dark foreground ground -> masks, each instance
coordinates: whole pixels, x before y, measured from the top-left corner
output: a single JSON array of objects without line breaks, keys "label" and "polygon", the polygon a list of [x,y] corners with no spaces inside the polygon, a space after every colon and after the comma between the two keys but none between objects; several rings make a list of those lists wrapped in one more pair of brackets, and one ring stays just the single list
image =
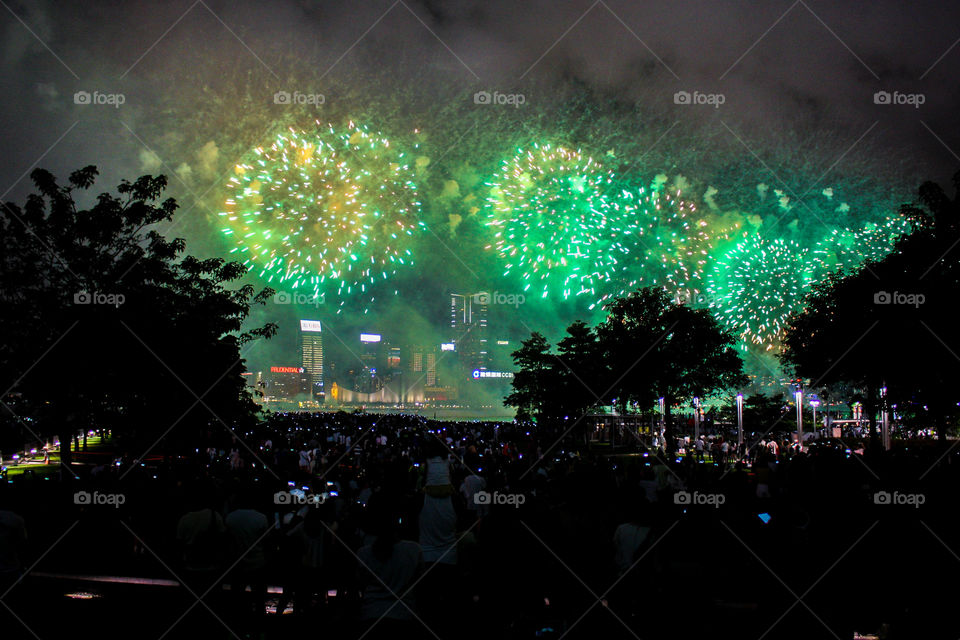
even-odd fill
[{"label": "dark foreground ground", "polygon": [[[23,516],[28,534],[23,579],[0,590],[1,638],[484,638],[849,638],[886,629],[884,638],[960,638],[955,577],[960,570],[957,454],[936,448],[857,453],[828,447],[799,456],[755,457],[751,466],[659,458],[656,451],[617,456],[553,454],[532,465],[524,446],[482,446],[483,436],[454,433],[447,447],[454,487],[475,472],[490,490],[525,496],[522,505],[502,504],[478,511],[455,494],[456,564],[422,566],[407,595],[415,596],[409,622],[361,620],[360,603],[372,580],[358,553],[378,526],[370,517],[375,505],[391,514],[396,540],[422,541],[418,518],[424,503],[422,465],[435,433],[407,435],[393,425],[386,445],[377,439],[383,424],[359,445],[331,440],[313,472],[299,471],[295,455],[269,455],[270,472],[251,464],[232,467],[226,454],[104,469],[95,474],[82,467],[76,479],[20,477],[0,489],[0,508]],[[290,553],[283,527],[272,526],[257,547],[264,559],[261,576],[271,588],[262,606],[250,593],[234,598],[225,586],[236,581],[236,563],[249,552],[224,539],[220,567],[202,580],[186,570],[176,528],[184,514],[206,505],[225,515],[246,505],[275,523],[292,509],[273,500],[290,482],[315,489],[336,484],[338,493],[316,510],[322,517],[323,570],[304,578],[298,552]],[[650,530],[625,571],[616,567],[614,533],[625,522]],[[77,491],[123,496],[123,505],[77,503]],[[283,585],[300,595],[284,614],[276,614]]]}]

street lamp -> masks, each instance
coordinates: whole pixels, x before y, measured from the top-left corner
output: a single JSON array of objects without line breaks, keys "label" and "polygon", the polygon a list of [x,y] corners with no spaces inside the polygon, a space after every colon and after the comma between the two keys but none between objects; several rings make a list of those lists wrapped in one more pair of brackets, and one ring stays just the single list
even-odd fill
[{"label": "street lamp", "polygon": [[744,442],[743,423],[743,406],[744,398],[742,393],[738,393],[736,398],[738,433],[738,451],[741,449]]},{"label": "street lamp", "polygon": [[812,407],[813,415],[813,424],[814,428],[817,428],[816,413],[817,408],[821,402],[815,399],[809,401]]},{"label": "street lamp", "polygon": [[694,412],[695,442],[699,440],[700,436],[700,427],[699,404],[699,398],[694,396],[693,400],[694,408]]},{"label": "street lamp", "polygon": [[797,426],[799,450],[803,452],[803,438],[802,415],[802,406],[803,392],[799,387],[795,394],[797,410]]},{"label": "street lamp", "polygon": [[884,385],[880,390],[881,403],[882,409],[881,417],[882,433],[882,442],[885,450],[889,450],[891,448],[889,427],[889,414],[887,408],[887,389]]},{"label": "street lamp", "polygon": [[663,441],[665,430],[665,401],[663,397],[658,398],[658,404],[660,416],[660,436],[665,448],[665,441]]}]

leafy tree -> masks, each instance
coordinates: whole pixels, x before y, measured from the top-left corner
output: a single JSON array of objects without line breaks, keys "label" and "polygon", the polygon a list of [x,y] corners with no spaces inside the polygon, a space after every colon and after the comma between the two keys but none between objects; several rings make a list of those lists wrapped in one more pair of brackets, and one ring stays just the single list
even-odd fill
[{"label": "leafy tree", "polygon": [[757,394],[744,397],[743,421],[745,431],[765,433],[768,429],[777,430],[778,425],[783,429],[792,429],[792,423],[788,419],[788,408],[782,397],[776,397],[763,394]]},{"label": "leafy tree", "polygon": [[[774,430],[792,430],[794,422],[790,420],[789,410],[782,396],[775,396],[760,393],[752,395],[745,395],[743,401],[743,422],[745,433],[765,433],[768,429]],[[718,417],[735,428],[737,423],[736,395],[725,396],[723,403],[718,412]]]},{"label": "leafy tree", "polygon": [[587,436],[587,425],[581,418],[597,405],[606,402],[602,395],[606,389],[601,387],[607,383],[608,373],[604,370],[603,357],[595,332],[584,322],[576,321],[566,329],[567,335],[557,343],[558,354],[552,363],[557,389],[554,400],[558,419],[561,425],[575,425],[578,429],[574,437],[585,440]]},{"label": "leafy tree", "polygon": [[554,368],[563,373],[561,382],[563,390],[568,397],[566,401],[572,407],[588,407],[594,405],[599,401],[596,386],[601,381],[596,378],[603,373],[600,361],[601,355],[597,338],[592,328],[582,321],[576,321],[566,329],[566,335],[557,344],[558,355],[555,359]]},{"label": "leafy tree", "polygon": [[747,384],[747,380],[742,371],[742,361],[734,349],[734,337],[723,331],[708,309],[695,309],[685,305],[672,303],[663,289],[647,288],[613,302],[608,309],[608,318],[596,329],[605,354],[609,358],[616,381],[613,385],[619,402],[633,401],[648,407],[659,397],[664,397],[666,431],[668,450],[672,452],[675,447],[674,429],[671,418],[671,408],[682,401]]},{"label": "leafy tree", "polygon": [[[921,206],[907,205],[900,210],[916,224],[913,232],[899,242],[894,253],[852,274],[836,274],[817,286],[807,300],[806,310],[792,321],[786,333],[782,360],[802,377],[814,380],[816,384],[847,384],[859,389],[872,434],[876,434],[875,416],[881,407],[880,389],[887,387],[886,402],[905,404],[914,403],[927,406],[942,439],[946,434],[947,420],[956,413],[960,369],[954,361],[960,351],[960,341],[955,330],[955,303],[960,295],[960,253],[955,249],[960,242],[960,200],[948,197],[938,185],[927,182],[919,190]],[[960,172],[953,180],[960,184]]]},{"label": "leafy tree", "polygon": [[516,372],[512,383],[513,391],[503,399],[504,405],[517,407],[517,420],[535,420],[540,423],[548,421],[551,401],[553,400],[551,392],[555,386],[553,378],[554,372],[553,368],[554,356],[550,354],[550,345],[542,334],[534,331],[529,338],[521,342],[521,347],[511,354],[516,366]]},{"label": "leafy tree", "polygon": [[663,343],[676,321],[668,315],[669,300],[661,290],[643,289],[635,294],[614,300],[607,308],[607,318],[596,329],[604,361],[609,369],[611,394],[622,413],[631,402],[645,407],[654,404],[659,396],[657,371],[662,364],[660,357]]},{"label": "leafy tree", "polygon": [[[622,414],[630,406],[651,407],[659,396],[665,398],[668,436],[674,435],[669,413],[672,405],[695,396],[705,397],[717,391],[746,384],[741,361],[733,347],[734,339],[722,330],[707,310],[673,304],[662,289],[646,288],[611,303],[606,320],[592,330],[582,322],[571,324],[559,346],[559,358],[550,354],[549,343],[537,332],[513,355],[518,369],[514,382],[514,393],[505,399],[505,404],[518,407],[518,412],[534,412],[556,424],[565,424],[575,415],[577,422],[594,404],[614,401]],[[671,436],[667,446],[676,447]]]},{"label": "leafy tree", "polygon": [[[31,430],[41,437],[60,436],[64,464],[71,462],[70,438],[76,431],[109,426],[137,455],[161,441],[169,443],[179,438],[196,442],[203,430],[216,429],[217,434],[254,419],[256,407],[241,377],[245,365],[240,348],[257,338],[270,338],[277,329],[272,323],[246,331],[241,330],[252,304],[264,304],[272,292],[268,288],[257,293],[251,285],[228,287],[246,273],[242,265],[217,258],[202,260],[185,254],[183,239],[168,240],[153,227],[172,218],[178,204],[172,199],[160,200],[167,179],[149,176],[118,185],[116,196],[105,192],[93,199],[85,194],[97,177],[96,167],[88,166],[71,174],[67,185],[60,185],[51,173],[38,169],[30,175],[38,191],[28,197],[23,207],[5,203],[0,216],[0,294],[5,302],[0,309],[0,329],[5,337],[0,352],[3,388],[13,392],[3,399],[8,419],[33,422]],[[93,201],[89,208],[81,207],[79,200]]]}]

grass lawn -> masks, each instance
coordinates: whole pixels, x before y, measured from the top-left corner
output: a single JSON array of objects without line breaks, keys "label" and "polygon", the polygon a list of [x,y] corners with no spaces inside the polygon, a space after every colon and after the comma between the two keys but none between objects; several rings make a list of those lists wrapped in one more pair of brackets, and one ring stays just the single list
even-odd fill
[{"label": "grass lawn", "polygon": [[[17,465],[13,465],[9,457],[5,457],[3,464],[7,467],[7,475],[9,480],[30,470],[38,477],[49,477],[55,475],[60,467],[60,451],[53,451],[50,455],[49,463],[44,465],[42,452],[27,460]],[[87,451],[79,450],[73,450],[74,463],[83,463],[85,454],[95,453],[103,455],[109,452],[110,439],[104,439],[97,436],[87,437]]]},{"label": "grass lawn", "polygon": [[26,462],[21,461],[19,465],[13,465],[9,459],[5,460],[4,464],[7,468],[7,475],[9,480],[28,471],[33,471],[34,475],[42,477],[54,475],[59,468],[60,457],[58,452],[53,452],[50,456],[50,460],[49,464],[43,464],[43,459],[42,455]]}]

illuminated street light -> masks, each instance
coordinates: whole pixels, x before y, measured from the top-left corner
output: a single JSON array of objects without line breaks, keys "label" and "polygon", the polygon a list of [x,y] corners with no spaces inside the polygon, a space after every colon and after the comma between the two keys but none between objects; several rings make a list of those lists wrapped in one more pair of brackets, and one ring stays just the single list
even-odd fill
[{"label": "illuminated street light", "polygon": [[698,397],[693,397],[694,411],[694,415],[695,441],[700,440],[700,402]]},{"label": "illuminated street light", "polygon": [[744,398],[742,393],[738,393],[736,397],[738,433],[738,451],[742,446],[744,441],[743,424],[743,406]]},{"label": "illuminated street light", "polygon": [[803,394],[802,389],[798,389],[795,394],[797,413],[797,428],[799,449],[802,453],[803,450],[803,438],[802,415],[802,406]]},{"label": "illuminated street light", "polygon": [[885,450],[889,450],[891,446],[889,424],[889,414],[887,406],[887,389],[884,385],[880,390],[881,403],[882,411],[881,416],[882,438],[882,442]]},{"label": "illuminated street light", "polygon": [[660,416],[660,433],[661,439],[665,447],[665,442],[663,438],[665,431],[665,401],[663,397],[658,398],[658,404]]}]

